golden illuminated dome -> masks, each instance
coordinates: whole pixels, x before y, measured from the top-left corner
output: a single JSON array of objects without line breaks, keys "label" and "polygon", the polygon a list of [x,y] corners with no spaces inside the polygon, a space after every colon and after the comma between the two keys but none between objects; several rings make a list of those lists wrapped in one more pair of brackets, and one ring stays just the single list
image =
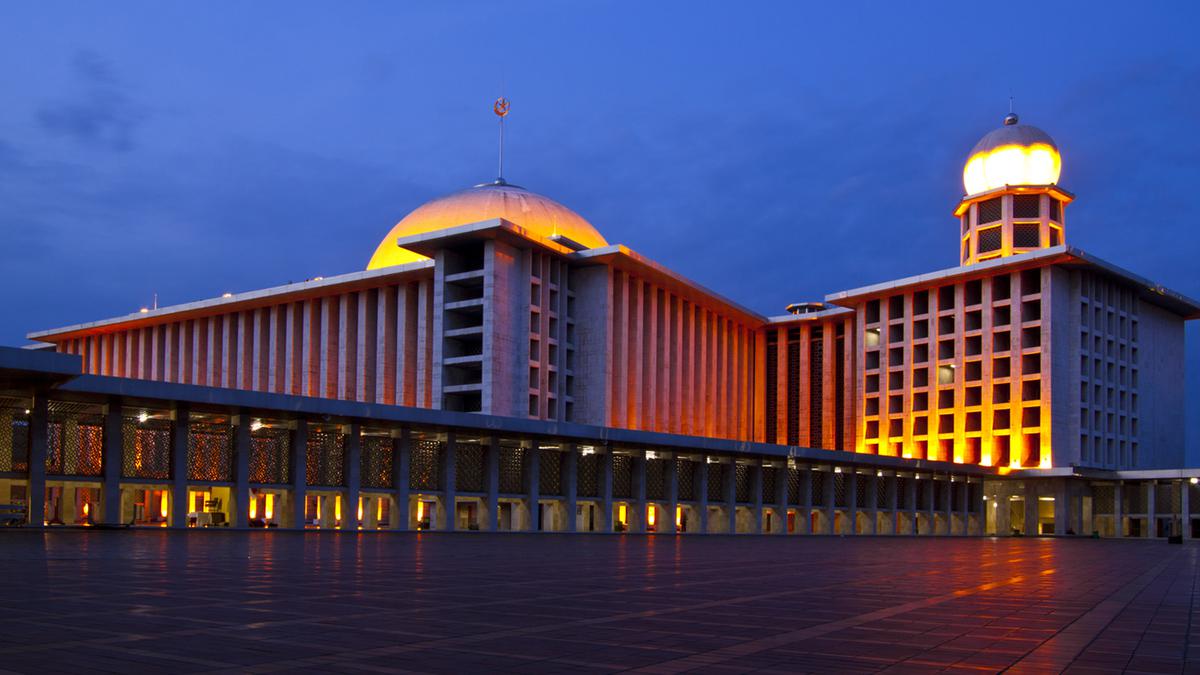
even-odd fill
[{"label": "golden illuminated dome", "polygon": [[498,181],[480,185],[427,202],[410,213],[394,226],[383,239],[368,263],[369,270],[423,260],[427,258],[395,244],[398,238],[446,229],[493,219],[504,219],[524,229],[529,237],[548,239],[556,234],[589,249],[607,246],[607,242],[588,221],[570,209],[555,201],[517,186]]},{"label": "golden illuminated dome", "polygon": [[1017,115],[1011,113],[1004,119],[1004,126],[985,135],[972,150],[963,172],[964,185],[968,196],[1007,186],[1030,185],[1050,185],[1058,183],[1061,167],[1061,156],[1052,138],[1039,128],[1028,125],[1019,124]]}]

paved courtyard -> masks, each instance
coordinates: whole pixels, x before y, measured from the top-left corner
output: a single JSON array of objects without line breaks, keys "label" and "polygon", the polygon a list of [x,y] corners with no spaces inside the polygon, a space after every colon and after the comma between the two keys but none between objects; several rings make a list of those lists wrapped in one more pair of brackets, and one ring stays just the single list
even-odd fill
[{"label": "paved courtyard", "polygon": [[511,535],[383,535],[210,532],[0,531],[0,670],[20,672],[244,671],[431,672],[815,672],[1200,672],[1200,651],[1192,622],[1200,545],[1171,546],[1163,542],[1035,539],[941,539]]}]

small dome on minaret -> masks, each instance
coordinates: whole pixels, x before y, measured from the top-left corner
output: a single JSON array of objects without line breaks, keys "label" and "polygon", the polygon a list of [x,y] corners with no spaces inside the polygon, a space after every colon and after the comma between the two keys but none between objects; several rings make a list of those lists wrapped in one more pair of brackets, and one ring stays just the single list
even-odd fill
[{"label": "small dome on minaret", "polygon": [[1047,133],[1037,127],[1020,123],[1017,113],[1009,113],[1004,119],[1003,125],[985,135],[971,150],[963,172],[964,187],[968,196],[1008,186],[1025,186],[1032,185],[1045,186],[1057,184],[1061,169],[1061,158],[1057,145]]}]

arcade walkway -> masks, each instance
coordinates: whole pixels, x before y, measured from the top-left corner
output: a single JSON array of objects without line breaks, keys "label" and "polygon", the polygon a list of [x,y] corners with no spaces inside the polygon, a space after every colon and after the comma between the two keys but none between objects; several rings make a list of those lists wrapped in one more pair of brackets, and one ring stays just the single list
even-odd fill
[{"label": "arcade walkway", "polygon": [[1178,672],[1200,668],[1190,620],[1200,562],[1200,547],[1126,541],[1075,539],[756,538],[418,534],[395,536],[313,532],[0,531],[0,671],[275,671],[394,672],[595,672],[641,669],[645,672],[799,672],[988,672],[1016,665],[1016,672]]}]

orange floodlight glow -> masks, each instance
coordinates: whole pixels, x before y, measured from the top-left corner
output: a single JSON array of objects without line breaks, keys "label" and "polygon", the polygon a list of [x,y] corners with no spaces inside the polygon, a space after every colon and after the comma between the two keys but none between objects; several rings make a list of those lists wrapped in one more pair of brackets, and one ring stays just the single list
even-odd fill
[{"label": "orange floodlight glow", "polygon": [[1061,156],[1054,147],[1043,143],[1035,143],[1028,146],[1012,144],[977,153],[971,156],[964,168],[963,175],[964,186],[968,195],[980,193],[1007,186],[1028,185],[1052,185],[1057,183],[1061,172]]},{"label": "orange floodlight glow", "polygon": [[267,520],[271,520],[274,515],[274,494],[268,493],[265,497],[265,504],[264,515]]},{"label": "orange floodlight glow", "polygon": [[626,524],[627,520],[627,510],[626,505],[622,504],[618,508],[618,521],[622,524]]},{"label": "orange floodlight glow", "polygon": [[656,521],[656,507],[653,505],[648,505],[647,510],[647,522],[649,526],[654,526]]},{"label": "orange floodlight glow", "polygon": [[675,515],[675,524],[677,528],[682,527],[682,507],[677,505]]},{"label": "orange floodlight glow", "polygon": [[421,522],[424,518],[424,501],[418,501],[417,508],[417,520]]},{"label": "orange floodlight glow", "polygon": [[254,520],[257,516],[257,498],[251,497],[249,505],[249,518]]},{"label": "orange floodlight glow", "polygon": [[364,509],[363,498],[359,497],[358,501],[357,512],[357,519],[360,523],[363,519],[364,515]]},{"label": "orange floodlight glow", "polygon": [[169,512],[168,505],[168,499],[166,491],[161,492],[160,507],[160,516],[164,518],[168,516]]},{"label": "orange floodlight glow", "polygon": [[383,520],[383,506],[384,502],[382,498],[377,500],[377,520]]},{"label": "orange floodlight glow", "polygon": [[341,495],[335,496],[334,513],[334,517],[335,521],[340,521],[342,514],[342,499]]}]

